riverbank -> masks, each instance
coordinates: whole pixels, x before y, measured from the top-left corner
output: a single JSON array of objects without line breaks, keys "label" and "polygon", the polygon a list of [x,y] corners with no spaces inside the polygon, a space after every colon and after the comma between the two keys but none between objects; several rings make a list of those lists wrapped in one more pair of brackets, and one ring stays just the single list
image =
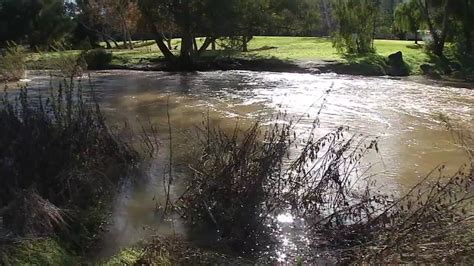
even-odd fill
[{"label": "riverbank", "polygon": [[70,82],[62,81],[56,88],[51,84],[47,93],[43,91],[42,98],[27,92],[38,88],[28,87],[17,91],[16,97],[11,97],[5,92],[0,103],[0,123],[3,127],[0,133],[0,199],[0,265],[18,265],[31,264],[36,265],[79,264],[96,244],[107,221],[110,205],[120,184],[129,178],[138,168],[140,162],[152,155],[153,144],[149,142],[147,148],[135,149],[131,143],[115,134],[120,130],[107,125],[92,91],[84,92],[82,86],[74,81],[71,76]]},{"label": "riverbank", "polygon": [[[444,79],[460,81],[472,81],[473,77],[469,71],[455,71],[449,77],[444,75],[439,63],[425,53],[422,45],[416,45],[410,41],[388,40],[375,40],[376,54],[370,54],[358,56],[347,56],[339,54],[333,46],[330,39],[317,37],[271,37],[259,36],[253,38],[249,45],[249,52],[226,50],[218,45],[215,50],[205,51],[199,58],[195,58],[194,64],[190,69],[197,71],[234,70],[242,70],[297,73],[333,73],[351,75],[374,76],[402,76],[427,74],[428,78],[440,80]],[[165,61],[161,53],[153,41],[138,41],[134,50],[121,49],[113,49],[107,50],[111,58],[99,69],[110,69],[175,72],[183,70],[177,67],[170,67]],[[76,50],[54,52],[36,53],[28,54],[27,63],[28,69],[62,69],[66,58],[79,56],[82,51]],[[179,53],[178,48],[180,44],[178,40],[173,40],[172,45],[175,53]],[[389,59],[390,55],[395,55],[395,60]],[[422,67],[429,72],[423,73]],[[198,44],[202,42],[202,39],[198,39]],[[396,66],[392,67],[395,61]]]},{"label": "riverbank", "polygon": [[[157,124],[160,135],[166,140],[168,125],[172,125],[174,165],[189,165],[182,158],[190,153],[192,147],[206,147],[206,156],[199,154],[188,159],[195,163],[192,168],[209,174],[202,175],[201,181],[216,179],[215,173],[223,172],[198,168],[205,166],[215,169],[209,162],[203,163],[198,159],[209,159],[209,151],[206,146],[192,145],[195,134],[179,134],[194,129],[206,114],[230,135],[234,130],[237,116],[240,125],[265,113],[269,115],[276,112],[275,107],[283,105],[290,116],[305,113],[316,115],[319,111],[318,99],[328,90],[332,90],[328,104],[321,118],[322,130],[346,125],[366,135],[376,132],[387,132],[387,125],[390,125],[389,135],[380,139],[381,155],[390,169],[384,168],[389,174],[380,176],[380,182],[388,186],[390,192],[398,191],[387,184],[411,185],[418,178],[411,173],[427,173],[439,162],[452,161],[456,169],[464,157],[454,151],[456,146],[443,146],[451,141],[449,135],[436,119],[439,110],[445,110],[446,114],[457,122],[462,121],[469,112],[472,100],[472,92],[464,90],[411,84],[402,79],[354,77],[341,75],[307,75],[241,71],[188,73],[180,74],[160,72],[104,71],[91,74],[92,84],[100,98],[100,105],[106,107],[108,121],[114,124],[146,118]],[[110,265],[127,264],[187,264],[201,262],[212,264],[244,264],[247,260],[240,259],[224,249],[226,245],[252,247],[248,242],[218,241],[211,247],[188,241],[169,239],[166,235],[186,238],[187,234],[180,234],[180,222],[174,223],[168,234],[160,233],[159,229],[163,224],[163,219],[156,211],[156,199],[160,197],[161,178],[147,182],[135,182],[141,185],[131,192],[124,193],[123,203],[113,207],[118,227],[105,227],[107,243],[97,245],[96,252],[105,246],[109,252],[96,259]],[[35,243],[25,243],[14,258],[25,258],[16,264],[72,264],[89,263],[94,254],[90,256],[70,252],[63,244],[51,239],[39,240]],[[225,186],[218,185],[219,193],[201,193],[206,196],[205,202],[213,202],[221,195],[225,195],[221,203],[232,198],[230,211],[229,215],[243,213],[238,207],[245,204],[248,193],[242,194],[249,186],[231,192],[223,191]],[[237,226],[227,237],[238,235],[241,230],[239,226],[247,222],[231,222],[220,214],[219,205],[209,204],[213,209],[212,213],[218,225],[229,231],[229,225]],[[258,162],[265,161],[255,157],[251,163],[233,168],[255,180]],[[161,166],[167,167],[166,157],[156,161],[152,168],[157,178],[163,176]],[[306,259],[316,259],[314,252],[308,257],[298,253],[294,260],[288,259],[291,263],[305,263]],[[218,159],[235,158],[230,162],[235,162],[242,157],[236,152],[236,158],[219,153],[212,158]],[[212,231],[196,235],[197,240],[205,240],[213,236]],[[311,126],[312,121],[303,121],[301,125],[296,125],[296,131]],[[191,206],[191,210],[201,210],[204,219],[209,211]],[[31,84],[37,84],[40,77],[31,75]],[[231,146],[212,141],[214,148]],[[239,178],[243,176],[230,173],[221,176]],[[401,262],[414,262],[418,258],[405,258]],[[204,198],[197,197],[195,203],[202,203]],[[333,243],[339,239],[335,237],[325,243]],[[411,245],[403,255],[410,255]],[[45,78],[42,84],[48,84],[48,73]],[[177,183],[177,189],[188,187]],[[419,245],[419,250],[425,250],[426,245]],[[347,240],[358,239],[349,234]],[[140,239],[147,243],[136,245]],[[209,106],[217,107],[209,112]],[[45,262],[43,258],[55,258]],[[258,260],[255,264],[266,264]],[[160,150],[167,152],[167,146]],[[154,234],[160,237],[150,239]],[[226,153],[235,149],[225,149]],[[238,182],[245,185],[251,182]],[[314,240],[315,245],[322,242]],[[269,154],[266,149],[264,158]],[[142,129],[140,124],[136,132]]]},{"label": "riverbank", "polygon": [[[366,60],[362,60],[358,62],[343,62],[336,60],[287,61],[274,58],[256,58],[252,59],[227,56],[221,57],[207,57],[195,60],[193,67],[193,71],[229,71],[233,70],[275,72],[278,73],[284,72],[291,73],[304,73],[315,74],[332,73],[348,75],[375,76],[385,76],[390,75],[389,70],[389,65],[385,62],[383,58],[379,58],[370,63]],[[165,61],[158,60],[152,63],[140,63],[132,65],[122,64],[110,64],[106,69],[117,70],[161,71],[170,72],[180,71],[180,69],[168,65]]]}]

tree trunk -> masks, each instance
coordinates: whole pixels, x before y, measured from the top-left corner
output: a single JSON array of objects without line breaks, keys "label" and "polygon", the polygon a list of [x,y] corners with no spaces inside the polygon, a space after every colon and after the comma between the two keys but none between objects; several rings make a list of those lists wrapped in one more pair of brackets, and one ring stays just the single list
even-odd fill
[{"label": "tree trunk", "polygon": [[134,48],[134,47],[130,31],[128,30],[127,32],[129,45],[129,49],[133,50]]},{"label": "tree trunk", "polygon": [[181,45],[180,60],[181,68],[185,68],[189,69],[192,68],[192,58],[194,42],[195,40],[191,32],[191,23],[189,11],[189,3],[186,1],[184,1],[181,8],[183,11],[181,18],[182,20],[182,40]]},{"label": "tree trunk", "polygon": [[242,51],[244,52],[248,52],[248,42],[250,42],[251,41],[253,37],[251,36],[244,35],[242,38],[243,38],[243,44]]},{"label": "tree trunk", "polygon": [[190,35],[192,34],[186,33],[182,38],[180,56],[180,62],[182,67],[186,68],[191,67],[192,63],[193,44],[193,40],[194,38]]},{"label": "tree trunk", "polygon": [[193,37],[193,50],[196,54],[198,51],[198,47],[196,38]]},{"label": "tree trunk", "polygon": [[174,62],[176,58],[175,56],[170,50],[164,42],[164,41],[163,37],[159,34],[155,34],[155,41],[158,47],[164,56],[166,60],[170,63]]},{"label": "tree trunk", "polygon": [[323,12],[324,18],[328,32],[331,32],[333,27],[332,17],[331,17],[332,12],[331,10],[330,3],[328,3],[328,0],[323,0],[321,1]]},{"label": "tree trunk", "polygon": [[433,40],[432,52],[436,55],[440,57],[444,57],[444,47],[446,39],[449,23],[450,8],[449,7],[450,0],[445,0],[444,9],[443,20],[442,25],[441,34],[439,34],[434,26],[429,9],[428,0],[421,1],[423,0],[418,0],[418,3],[421,8],[429,29],[431,35]]},{"label": "tree trunk", "polygon": [[201,54],[208,49],[209,46],[213,43],[215,43],[215,39],[212,37],[206,37],[202,46],[199,48],[198,53],[199,54]]},{"label": "tree trunk", "polygon": [[441,34],[438,43],[435,45],[437,46],[435,52],[436,55],[440,56],[444,56],[444,48],[447,35],[449,26],[450,5],[450,0],[445,0],[444,13]]},{"label": "tree trunk", "polygon": [[464,0],[464,12],[465,10],[464,16],[463,29],[464,33],[465,43],[466,52],[467,54],[471,54],[473,49],[472,44],[472,37],[470,21],[471,14],[470,10],[470,0]]},{"label": "tree trunk", "polygon": [[153,33],[156,44],[168,63],[174,63],[176,59],[176,57],[171,51],[165,43],[165,38],[163,37],[163,33],[159,32],[156,27],[150,14],[143,12],[142,14],[146,21],[146,24],[152,33]]},{"label": "tree trunk", "polygon": [[114,42],[115,48],[117,48],[119,47],[119,45],[116,40],[112,39],[113,44]]},{"label": "tree trunk", "polygon": [[112,49],[112,48],[111,44],[107,38],[103,37],[103,39],[106,44],[106,49]]},{"label": "tree trunk", "polygon": [[132,43],[130,31],[129,32],[128,26],[126,20],[124,16],[122,16],[123,31],[124,43],[124,47],[126,47],[131,50],[132,48],[133,50],[133,45]]}]

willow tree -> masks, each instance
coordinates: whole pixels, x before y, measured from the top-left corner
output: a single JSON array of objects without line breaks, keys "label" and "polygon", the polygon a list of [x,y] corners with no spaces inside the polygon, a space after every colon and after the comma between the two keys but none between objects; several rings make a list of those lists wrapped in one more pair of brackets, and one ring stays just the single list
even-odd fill
[{"label": "willow tree", "polygon": [[[219,33],[230,27],[233,17],[231,14],[234,9],[234,4],[237,0],[222,1],[218,0],[139,0],[138,2],[142,14],[154,36],[157,45],[168,62],[176,66],[183,68],[191,68],[193,64],[193,57],[199,54],[207,48]],[[181,39],[181,48],[178,55],[175,55],[166,44],[165,33],[171,30]],[[195,38],[203,36],[207,37],[202,46],[198,48]]]},{"label": "willow tree", "polygon": [[377,16],[379,8],[379,2],[372,0],[335,0],[333,6],[334,15],[337,22],[337,28],[333,37],[333,45],[340,53],[359,54],[374,52],[373,42]]},{"label": "willow tree", "polygon": [[401,4],[395,9],[394,16],[395,20],[394,21],[394,27],[398,30],[402,32],[409,32],[414,33],[415,37],[415,44],[418,44],[418,32],[421,28],[423,24],[423,20],[422,11],[419,6],[415,1],[408,1]]},{"label": "willow tree", "polygon": [[453,12],[455,6],[457,1],[449,0],[410,0],[416,2],[417,6],[420,8],[423,19],[427,26],[432,39],[428,46],[431,51],[437,56],[444,57],[444,50],[446,41],[451,27],[452,27],[451,23]]}]

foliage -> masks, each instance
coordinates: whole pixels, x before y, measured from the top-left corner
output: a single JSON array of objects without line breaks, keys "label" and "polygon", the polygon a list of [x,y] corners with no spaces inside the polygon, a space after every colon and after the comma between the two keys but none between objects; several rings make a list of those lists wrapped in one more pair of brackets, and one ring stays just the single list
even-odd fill
[{"label": "foliage", "polygon": [[421,11],[422,19],[428,30],[429,30],[430,38],[427,44],[427,47],[431,53],[443,59],[445,57],[444,52],[447,41],[451,34],[457,32],[453,32],[456,22],[460,22],[464,31],[465,43],[467,48],[471,42],[472,26],[469,17],[470,18],[472,12],[472,8],[469,1],[459,1],[463,3],[458,4],[457,1],[447,0],[437,1],[439,0],[410,0],[410,2],[415,2],[411,5],[416,5]]},{"label": "foliage", "polygon": [[394,22],[394,26],[397,31],[404,32],[410,32],[416,34],[415,41],[417,44],[418,38],[418,30],[422,29],[423,22],[422,11],[415,1],[408,1],[401,4],[396,8],[394,16],[395,18]]},{"label": "foliage", "polygon": [[0,55],[0,81],[4,80],[9,81],[14,80],[18,80],[24,77],[26,69],[25,62],[26,58],[26,54],[24,48],[14,43],[9,43],[7,48],[2,51]]},{"label": "foliage", "polygon": [[[372,178],[364,176],[357,169],[363,157],[370,152],[378,152],[377,141],[355,136],[346,137],[347,131],[342,127],[320,138],[315,138],[314,131],[319,120],[315,120],[315,128],[302,136],[292,131],[293,123],[275,124],[266,129],[256,124],[243,132],[236,128],[231,136],[206,124],[200,135],[202,152],[199,161],[192,165],[193,176],[186,191],[177,202],[177,209],[185,219],[196,227],[206,225],[216,229],[222,242],[238,251],[264,248],[275,216],[283,211],[290,211],[295,219],[305,219],[310,231],[309,239],[311,247],[320,252],[331,254],[342,263],[372,263],[445,262],[450,263],[461,262],[472,257],[474,234],[464,232],[473,232],[472,207],[474,203],[473,178],[473,165],[468,165],[452,176],[447,177],[442,174],[443,167],[437,168],[422,181],[400,196],[381,194]],[[305,258],[310,264],[314,257]],[[301,137],[305,142],[297,142]]]},{"label": "foliage", "polygon": [[473,248],[471,244],[474,238],[473,232],[472,211],[473,199],[471,166],[461,170],[451,177],[446,177],[441,174],[443,168],[437,168],[405,195],[398,198],[374,195],[371,191],[362,192],[361,199],[366,200],[368,204],[344,206],[339,206],[333,214],[316,223],[314,229],[320,234],[326,235],[332,242],[329,247],[341,246],[341,250],[336,249],[343,259],[354,260],[360,263],[373,263],[442,262],[451,263],[462,262],[466,259],[472,259]]},{"label": "foliage", "polygon": [[104,69],[111,63],[112,59],[112,54],[103,49],[96,49],[92,50],[86,51],[84,55],[83,55],[86,62],[89,70],[99,70]]},{"label": "foliage", "polygon": [[[205,224],[212,225],[220,232],[220,236],[235,249],[253,249],[257,244],[257,240],[266,231],[262,223],[266,216],[262,214],[262,205],[265,201],[267,196],[265,187],[274,175],[273,171],[281,167],[281,159],[286,151],[285,137],[280,138],[276,135],[280,129],[275,128],[263,141],[267,143],[262,145],[260,141],[262,134],[260,126],[256,124],[244,132],[240,139],[238,127],[230,137],[224,133],[208,127],[201,134],[202,158],[192,166],[194,173],[188,187],[189,191],[183,196],[178,204],[183,210],[183,216],[195,225]],[[281,128],[283,133],[288,129]]]},{"label": "foliage", "polygon": [[42,6],[40,11],[33,21],[33,27],[28,34],[28,41],[31,47],[36,49],[39,48],[48,49],[57,42],[65,42],[67,36],[73,29],[74,25],[70,17],[67,16],[64,4],[64,0],[41,0]]},{"label": "foliage", "polygon": [[223,265],[250,265],[253,263],[242,258],[197,247],[183,239],[176,237],[172,237],[164,238],[156,236],[151,239],[151,240],[141,243],[138,248],[133,249],[139,251],[135,253],[141,257],[134,264],[141,265]]},{"label": "foliage", "polygon": [[338,23],[338,27],[333,37],[333,42],[334,46],[340,53],[359,54],[374,52],[373,42],[374,38],[375,24],[375,20],[377,15],[378,7],[375,1],[365,0],[360,1],[352,0],[337,0],[334,4],[334,15]]},{"label": "foliage", "polygon": [[[135,265],[140,259],[144,254],[143,250],[140,248],[129,248],[119,252],[119,253],[103,262],[99,264],[104,266],[109,265],[113,266],[114,265]],[[154,263],[158,263],[155,259]],[[159,265],[163,265],[161,262]]]},{"label": "foliage", "polygon": [[110,49],[111,47],[109,41],[114,41],[112,35],[120,35],[127,48],[131,49],[133,48],[132,39],[132,34],[136,33],[138,22],[141,16],[138,8],[137,1],[125,0],[89,0],[87,1],[77,1],[76,8],[79,14],[75,16],[80,25],[88,32],[88,36],[94,36],[93,39],[101,39],[105,41]]},{"label": "foliage", "polygon": [[72,256],[58,244],[58,242],[50,238],[40,239],[27,240],[12,246],[4,250],[0,250],[0,263],[7,265],[73,265],[77,264],[77,258]]},{"label": "foliage", "polygon": [[1,0],[0,5],[0,46],[4,45],[9,41],[14,41],[19,43],[28,42],[31,48],[41,48],[48,49],[56,42],[64,42],[74,27],[74,24],[70,17],[67,16],[65,6],[63,0],[26,1],[10,0]]},{"label": "foliage", "polygon": [[4,46],[8,41],[12,41],[19,42],[23,40],[24,36],[28,34],[32,29],[32,25],[34,18],[38,15],[42,8],[41,1],[29,1],[7,0],[2,0],[0,3],[0,46]]},{"label": "foliage", "polygon": [[[201,55],[202,51],[206,50],[210,43],[218,38],[231,39],[235,48],[240,40],[242,51],[247,52],[247,44],[254,35],[267,33],[272,34],[286,34],[298,32],[311,32],[319,19],[318,12],[318,5],[312,1],[249,0],[241,0],[219,1],[214,0],[182,2],[139,0],[141,10],[150,27],[160,49],[168,61],[172,62],[178,59],[163,42],[165,34],[171,33],[182,38],[179,59],[182,65],[191,65],[192,57]],[[200,48],[193,44],[196,36],[205,36],[206,40]]]},{"label": "foliage", "polygon": [[[3,126],[0,136],[0,214],[3,218],[4,229],[8,230],[7,240],[12,237],[23,237],[52,236],[59,231],[65,242],[75,242],[74,233],[81,232],[76,228],[88,228],[89,219],[86,213],[97,208],[104,197],[110,196],[115,186],[124,177],[123,172],[136,164],[139,157],[127,144],[117,140],[105,123],[104,117],[95,102],[93,93],[85,93],[72,82],[61,84],[57,90],[51,89],[51,96],[45,101],[40,96],[32,98],[27,89],[22,89],[16,101],[6,93],[0,105],[0,121]],[[82,243],[76,243],[82,248],[87,247]],[[75,229],[69,233],[68,228]]]},{"label": "foliage", "polygon": [[83,71],[87,70],[87,63],[84,59],[83,55],[78,53],[71,53],[67,52],[67,48],[60,44],[56,44],[51,48],[57,56],[53,57],[47,59],[45,63],[47,64],[49,69],[59,70],[60,75],[64,78],[79,77],[83,74]]},{"label": "foliage", "polygon": [[[290,209],[299,214],[308,213],[308,217],[320,212],[320,208],[342,202],[327,202],[330,193],[343,191],[342,184],[348,181],[353,169],[351,165],[358,163],[362,154],[376,147],[375,141],[365,148],[363,145],[364,141],[353,138],[346,140],[342,138],[344,127],[319,139],[314,139],[314,132],[307,133],[309,138],[290,159],[290,148],[298,142],[297,133],[292,131],[293,122],[282,124],[275,123],[266,130],[257,123],[242,133],[238,127],[231,136],[217,129],[213,129],[206,125],[200,136],[202,151],[199,161],[192,165],[193,175],[186,192],[177,202],[177,206],[183,217],[196,226],[204,224],[215,228],[219,233],[219,237],[235,250],[248,252],[268,245],[268,234],[270,229],[265,225],[274,223],[271,218],[282,211]],[[283,115],[276,117],[277,122],[285,118]],[[315,120],[314,128],[319,123]],[[289,162],[283,159],[288,156]],[[347,195],[341,195],[344,199]]]}]

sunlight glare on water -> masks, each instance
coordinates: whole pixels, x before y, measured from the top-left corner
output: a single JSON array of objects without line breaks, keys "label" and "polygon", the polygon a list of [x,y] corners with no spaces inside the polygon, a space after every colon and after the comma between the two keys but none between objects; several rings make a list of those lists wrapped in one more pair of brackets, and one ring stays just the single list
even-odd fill
[{"label": "sunlight glare on water", "polygon": [[[104,71],[92,73],[92,81],[102,108],[106,112],[109,123],[123,124],[125,120],[139,132],[145,120],[157,125],[158,132],[164,146],[162,153],[166,151],[168,129],[167,112],[169,112],[173,134],[174,167],[185,169],[192,158],[192,145],[195,141],[195,130],[208,115],[212,123],[231,133],[237,124],[245,128],[257,120],[272,122],[270,118],[279,112],[287,113],[288,118],[299,121],[295,131],[304,131],[309,129],[321,109],[320,124],[316,132],[322,135],[341,126],[348,126],[350,134],[362,134],[371,138],[379,137],[379,154],[367,156],[366,160],[374,166],[372,170],[380,184],[390,193],[395,193],[415,183],[438,165],[445,164],[447,171],[455,172],[467,159],[463,150],[453,142],[452,136],[440,118],[441,114],[467,130],[473,130],[474,118],[474,90],[444,86],[440,84],[427,85],[407,79],[349,76],[330,74],[319,75],[239,71],[190,73],[176,74],[172,73],[125,71]],[[133,244],[139,239],[156,231],[173,233],[173,227],[163,227],[160,219],[156,217],[154,197],[158,194],[160,181],[167,158],[163,153],[150,174],[150,183],[134,188],[126,193],[126,199],[118,200],[112,216],[116,223],[110,227],[111,238],[104,244],[111,253]],[[295,238],[293,228],[296,223],[305,223],[286,213],[276,216],[281,228],[283,245],[278,257],[284,261],[287,251],[297,249],[293,244],[304,239]],[[41,84],[45,87],[50,83],[46,75],[30,76],[32,85]]]}]

